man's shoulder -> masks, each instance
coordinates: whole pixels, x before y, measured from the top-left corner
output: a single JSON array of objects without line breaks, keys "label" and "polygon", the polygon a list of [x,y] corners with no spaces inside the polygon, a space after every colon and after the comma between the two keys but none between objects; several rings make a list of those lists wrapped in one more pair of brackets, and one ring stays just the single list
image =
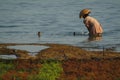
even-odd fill
[{"label": "man's shoulder", "polygon": [[93,17],[89,16],[86,18],[91,19],[96,19]]},{"label": "man's shoulder", "polygon": [[94,18],[90,16],[88,16],[84,19],[87,20],[94,20]]},{"label": "man's shoulder", "polygon": [[97,19],[93,17],[89,16],[85,19],[93,21],[97,21]]}]

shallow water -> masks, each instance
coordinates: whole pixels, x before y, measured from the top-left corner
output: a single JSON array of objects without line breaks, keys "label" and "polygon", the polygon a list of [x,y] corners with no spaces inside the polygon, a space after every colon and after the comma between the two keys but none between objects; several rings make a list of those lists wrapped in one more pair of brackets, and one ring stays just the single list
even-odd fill
[{"label": "shallow water", "polygon": [[34,55],[39,54],[37,53],[44,49],[49,48],[48,46],[42,46],[30,45],[17,45],[15,46],[8,46],[8,48],[13,49],[21,50],[25,50],[29,52],[28,54],[33,55],[31,56],[36,56]]},{"label": "shallow water", "polygon": [[16,59],[18,58],[14,55],[0,55],[0,59]]},{"label": "shallow water", "polygon": [[[119,16],[120,10],[120,0],[71,0],[22,0],[0,0],[0,43],[54,43],[67,44],[80,46],[89,47],[93,47],[100,46],[98,47],[108,46],[113,47],[115,46],[120,52],[120,35],[119,37],[120,31],[120,14]],[[87,29],[84,26],[82,19],[79,19],[79,11],[83,9],[84,8],[90,8],[92,11],[91,16],[95,17],[96,18],[100,21],[103,27],[104,31],[103,37],[99,40],[90,41],[89,42],[87,33],[88,33]],[[41,31],[41,36],[39,37],[37,36],[37,32]],[[79,34],[75,36],[73,34],[75,32]]]}]

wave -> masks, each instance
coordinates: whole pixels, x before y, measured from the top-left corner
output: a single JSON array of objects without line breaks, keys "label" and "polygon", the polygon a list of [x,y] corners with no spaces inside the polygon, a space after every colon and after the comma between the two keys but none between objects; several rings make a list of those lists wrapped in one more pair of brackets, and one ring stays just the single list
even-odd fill
[{"label": "wave", "polygon": [[30,33],[26,31],[7,31],[5,32],[0,32],[1,33]]},{"label": "wave", "polygon": [[0,25],[0,28],[12,28],[17,27],[19,26],[13,25]]},{"label": "wave", "polygon": [[57,35],[62,36],[88,36],[88,32],[57,32],[59,33],[54,33],[49,35],[54,35],[59,36]]}]

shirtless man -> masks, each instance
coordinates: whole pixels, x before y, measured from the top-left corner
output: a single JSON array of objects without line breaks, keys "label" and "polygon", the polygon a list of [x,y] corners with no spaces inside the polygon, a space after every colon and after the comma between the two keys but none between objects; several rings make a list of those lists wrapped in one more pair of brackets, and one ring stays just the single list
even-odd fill
[{"label": "shirtless man", "polygon": [[89,32],[89,37],[101,37],[103,32],[103,30],[101,24],[94,18],[89,16],[89,15],[91,12],[92,11],[88,9],[85,9],[81,10],[79,17],[84,19],[83,22],[88,30]]}]

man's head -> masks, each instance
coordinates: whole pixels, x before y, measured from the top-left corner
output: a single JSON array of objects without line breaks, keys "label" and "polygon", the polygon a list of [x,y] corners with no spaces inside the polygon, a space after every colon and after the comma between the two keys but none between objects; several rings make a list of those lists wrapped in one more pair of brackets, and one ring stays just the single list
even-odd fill
[{"label": "man's head", "polygon": [[79,18],[84,18],[89,15],[90,12],[91,14],[91,10],[87,9],[84,9],[80,11]]}]

